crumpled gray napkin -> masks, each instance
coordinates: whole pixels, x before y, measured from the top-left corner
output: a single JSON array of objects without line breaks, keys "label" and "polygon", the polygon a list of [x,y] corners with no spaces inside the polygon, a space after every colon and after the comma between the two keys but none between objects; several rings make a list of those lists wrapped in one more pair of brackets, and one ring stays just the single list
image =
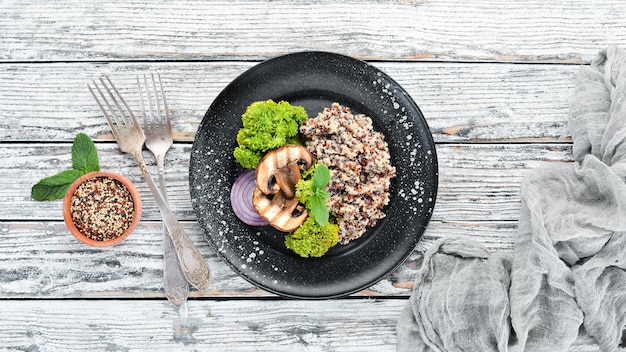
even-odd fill
[{"label": "crumpled gray napkin", "polygon": [[410,299],[410,303],[402,313],[397,326],[398,336],[397,351],[496,351],[507,346],[509,338],[509,301],[508,297],[510,262],[506,257],[492,256],[487,249],[480,244],[465,240],[451,238],[447,238],[434,243],[424,256],[422,267],[415,280],[414,291]]},{"label": "crumpled gray napkin", "polygon": [[580,68],[569,114],[569,126],[573,141],[574,163],[550,165],[530,171],[524,179],[521,190],[522,204],[518,229],[519,239],[509,257],[491,254],[480,244],[472,241],[449,238],[438,240],[426,254],[415,283],[413,294],[398,321],[397,329],[398,337],[397,351],[443,352],[456,351],[568,351],[582,328],[597,341],[602,352],[626,351],[620,344],[626,323],[626,52],[612,46],[600,52],[590,65]]}]

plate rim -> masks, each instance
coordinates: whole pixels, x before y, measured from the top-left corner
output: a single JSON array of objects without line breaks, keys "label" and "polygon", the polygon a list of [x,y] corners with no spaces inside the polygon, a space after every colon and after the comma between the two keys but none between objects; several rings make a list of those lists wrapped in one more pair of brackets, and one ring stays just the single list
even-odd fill
[{"label": "plate rim", "polygon": [[[394,84],[394,88],[399,91],[417,112],[417,116],[412,116],[413,119],[418,120],[427,133],[423,133],[429,150],[433,152],[430,156],[433,172],[431,192],[432,200],[429,213],[423,218],[419,228],[413,229],[415,239],[409,249],[389,268],[384,271],[385,273],[351,288],[342,290],[332,294],[316,295],[297,294],[292,292],[287,292],[260,282],[243,271],[223,253],[211,239],[211,235],[207,233],[203,220],[199,215],[197,220],[201,226],[205,239],[222,260],[237,274],[253,285],[266,291],[283,297],[301,299],[325,299],[342,297],[356,293],[374,285],[398,269],[414,251],[432,217],[436,203],[439,179],[439,168],[435,142],[426,120],[418,105],[400,84],[380,69],[362,60],[346,55],[325,51],[300,51],[281,55],[262,61],[250,67],[241,73],[224,87],[211,103],[198,127],[192,148],[192,160],[194,156],[193,151],[200,136],[200,132],[208,121],[216,103],[223,101],[225,96],[238,84],[261,67],[280,61],[300,56],[326,56],[360,64],[363,68],[376,71],[377,75]],[[189,173],[190,191],[193,200],[192,179],[192,164],[190,160]],[[308,258],[305,260],[315,260],[320,258]],[[194,212],[198,215],[195,203]]]}]

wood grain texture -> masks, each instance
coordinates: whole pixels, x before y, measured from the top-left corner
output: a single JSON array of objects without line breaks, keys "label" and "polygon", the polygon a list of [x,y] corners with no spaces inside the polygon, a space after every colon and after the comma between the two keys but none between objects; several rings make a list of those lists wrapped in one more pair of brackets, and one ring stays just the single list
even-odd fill
[{"label": "wood grain texture", "polygon": [[[63,222],[53,221],[29,222],[0,222],[0,297],[7,298],[80,298],[164,298],[162,290],[162,269],[163,261],[160,222],[142,222],[134,233],[122,243],[113,247],[100,249],[85,246],[72,237]],[[422,255],[432,242],[442,237],[453,236],[474,240],[481,243],[494,253],[511,251],[516,238],[516,222],[446,222],[432,221],[415,250],[399,268],[379,282],[354,296],[386,297],[409,296],[414,277],[421,264]],[[191,297],[258,297],[275,296],[255,287],[243,279],[224,262],[208,244],[200,227],[196,222],[183,222],[184,228],[209,264],[213,273],[209,292],[202,293],[192,289]]]},{"label": "wood grain texture", "polygon": [[[278,352],[282,351],[373,352],[395,351],[397,318],[407,302],[403,299],[346,299],[319,301],[268,300],[222,301],[190,301],[184,319],[167,302],[150,300],[120,301],[116,300],[58,301],[39,300],[29,301],[16,301],[9,305],[0,305],[0,340],[5,351],[72,351],[231,351]],[[573,352],[599,352],[599,348],[590,337],[582,334],[568,351]]]},{"label": "wood grain texture", "polygon": [[[433,219],[444,221],[470,220],[475,221],[508,221],[517,219],[519,210],[519,189],[525,173],[534,168],[562,162],[571,162],[571,144],[442,144],[437,147],[439,166],[439,188]],[[53,175],[71,167],[71,144],[52,144],[0,144],[0,175],[3,185],[0,189],[0,220],[38,219],[45,220],[62,220],[61,201],[45,202],[34,201],[30,196],[30,188],[42,178]],[[180,220],[196,220],[189,195],[188,166],[192,146],[188,144],[176,144],[166,156],[169,203]],[[116,143],[98,143],[97,147],[101,169],[121,173],[135,183],[143,200],[142,220],[160,220],[160,215],[153,199],[132,156],[120,153]],[[146,152],[145,159],[155,169],[152,155]]]},{"label": "wood grain texture", "polygon": [[[154,71],[162,73],[177,142],[191,142],[204,115],[216,96],[235,78],[258,62],[183,62],[179,63],[87,63],[11,64],[0,65],[0,142],[71,141],[78,132],[83,132],[98,140],[112,140],[111,133],[86,85],[101,74],[110,75],[135,111],[140,111],[135,75]],[[568,140],[567,116],[570,97],[574,86],[579,65],[560,65],[520,64],[516,65],[412,62],[372,62],[400,84],[416,102],[422,111],[437,142],[562,142]]]},{"label": "wood grain texture", "polygon": [[626,43],[625,3],[617,0],[587,1],[583,0],[555,1],[528,0],[511,2],[501,1],[473,1],[470,7],[462,0],[332,1],[199,1],[153,2],[141,0],[107,2],[72,0],[42,4],[37,0],[24,1],[4,1],[0,7],[0,47],[7,48],[0,53],[0,60],[7,62],[163,60],[252,59],[267,58],[282,53],[305,50],[328,50],[368,59],[387,60],[542,62],[576,63],[589,61],[599,48]]},{"label": "wood grain texture", "polygon": [[[0,263],[0,351],[359,351],[395,351],[395,323],[409,296],[424,253],[438,238],[454,236],[481,242],[493,253],[509,253],[517,239],[517,220],[520,206],[519,189],[524,176],[536,168],[571,162],[571,142],[567,127],[568,104],[580,66],[589,63],[598,51],[610,45],[626,46],[626,2],[617,0],[521,1],[458,0],[322,1],[187,0],[172,2],[75,0],[49,1],[0,1]],[[438,199],[433,218],[417,246],[404,263],[378,283],[347,298],[321,301],[285,300],[262,290],[240,277],[210,247],[195,218],[189,198],[188,167],[191,144],[199,124],[212,101],[229,82],[262,60],[301,50],[330,51],[363,59],[386,72],[407,90],[421,108],[437,143],[440,170]],[[133,107],[139,107],[134,76],[152,71],[161,72],[170,104],[176,143],[167,158],[168,192],[172,208],[211,267],[213,276],[209,293],[192,292],[190,301],[180,315],[165,299],[162,290],[162,252],[160,215],[132,158],[119,152],[106,124],[85,85],[102,73],[111,75]],[[103,168],[124,174],[138,185],[145,204],[142,222],[134,234],[118,246],[96,250],[76,242],[62,222],[61,202],[34,202],[29,190],[36,181],[70,167],[71,140],[81,131],[95,139]],[[591,338],[582,335],[569,351],[599,352]]]}]

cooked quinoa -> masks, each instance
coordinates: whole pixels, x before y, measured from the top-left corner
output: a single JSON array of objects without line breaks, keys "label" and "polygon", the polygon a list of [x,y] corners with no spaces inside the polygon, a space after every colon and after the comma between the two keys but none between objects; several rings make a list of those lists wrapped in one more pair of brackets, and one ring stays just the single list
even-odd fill
[{"label": "cooked quinoa", "polygon": [[363,114],[352,114],[351,109],[334,102],[330,108],[326,108],[315,117],[307,120],[300,127],[300,131],[306,138],[306,145],[315,159],[328,166],[331,172],[331,179],[326,189],[332,195],[327,202],[330,215],[336,218],[340,231],[340,243],[345,244],[362,236],[368,227],[376,226],[376,221],[385,217],[382,208],[388,204],[391,179],[396,176],[396,169],[391,164],[388,146],[382,133],[374,131],[371,118]]}]

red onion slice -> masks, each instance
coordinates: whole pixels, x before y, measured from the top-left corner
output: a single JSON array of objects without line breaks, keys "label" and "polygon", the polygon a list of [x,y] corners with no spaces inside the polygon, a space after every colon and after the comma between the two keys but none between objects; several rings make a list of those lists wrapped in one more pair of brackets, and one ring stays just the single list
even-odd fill
[{"label": "red onion slice", "polygon": [[263,226],[268,225],[268,222],[259,215],[252,203],[252,198],[253,192],[256,186],[255,177],[255,170],[247,170],[237,178],[232,186],[230,196],[232,209],[237,217],[243,222],[252,226]]}]

